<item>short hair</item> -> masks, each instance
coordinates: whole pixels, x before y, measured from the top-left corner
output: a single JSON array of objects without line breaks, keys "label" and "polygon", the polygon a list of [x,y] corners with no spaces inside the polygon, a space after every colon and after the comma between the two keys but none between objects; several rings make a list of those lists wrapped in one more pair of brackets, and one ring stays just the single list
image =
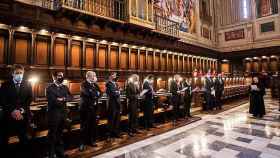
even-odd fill
[{"label": "short hair", "polygon": [[148,74],[147,79],[150,80],[154,79],[154,76],[153,75],[149,75]]},{"label": "short hair", "polygon": [[60,73],[61,73],[65,74],[61,71],[56,71],[52,73],[52,76],[55,77]]},{"label": "short hair", "polygon": [[93,71],[87,71],[86,73],[86,77],[87,77],[91,74],[95,74],[95,75],[97,74]]},{"label": "short hair", "polygon": [[14,64],[12,67],[12,72],[13,72],[18,69],[25,71],[24,70],[24,66],[19,64]]}]

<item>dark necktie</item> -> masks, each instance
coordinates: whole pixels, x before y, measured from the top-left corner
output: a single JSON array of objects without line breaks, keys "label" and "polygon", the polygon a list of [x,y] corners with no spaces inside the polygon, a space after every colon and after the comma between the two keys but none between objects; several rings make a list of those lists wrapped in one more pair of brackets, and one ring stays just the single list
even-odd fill
[{"label": "dark necktie", "polygon": [[20,83],[16,83],[16,90],[18,94],[20,90]]}]

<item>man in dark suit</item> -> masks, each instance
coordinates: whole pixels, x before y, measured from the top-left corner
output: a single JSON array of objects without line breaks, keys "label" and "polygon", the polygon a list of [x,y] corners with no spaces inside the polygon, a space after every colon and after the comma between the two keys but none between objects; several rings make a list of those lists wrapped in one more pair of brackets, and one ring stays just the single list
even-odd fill
[{"label": "man in dark suit", "polygon": [[1,87],[2,95],[1,93],[2,99],[1,103],[3,107],[5,124],[4,128],[4,134],[3,138],[4,148],[6,148],[8,144],[8,139],[11,133],[17,135],[20,141],[21,146],[20,149],[24,151],[27,155],[28,145],[28,141],[27,128],[29,124],[30,116],[30,105],[32,101],[32,88],[30,84],[23,78],[24,74],[24,67],[20,65],[13,65],[12,78],[3,84]]},{"label": "man in dark suit", "polygon": [[86,79],[81,85],[81,87],[80,98],[81,96],[80,105],[81,129],[81,144],[79,150],[82,151],[86,148],[85,147],[86,143],[87,145],[96,146],[96,130],[97,126],[96,117],[96,112],[98,103],[98,99],[100,96],[101,92],[99,87],[97,84],[97,80],[96,73],[92,71],[88,71],[86,74]]},{"label": "man in dark suit", "polygon": [[192,90],[191,83],[188,83],[187,79],[184,79],[183,83],[182,81],[182,87],[184,90],[184,102],[185,114],[184,112],[185,117],[188,116],[186,117],[191,117],[190,111],[191,107],[192,95]]},{"label": "man in dark suit", "polygon": [[216,105],[216,108],[222,109],[222,103],[221,98],[223,94],[224,90],[224,80],[222,79],[222,75],[220,74],[218,74],[217,78],[216,78],[214,86],[215,88]]},{"label": "man in dark suit", "polygon": [[211,74],[212,73],[208,72],[205,79],[205,92],[206,106],[204,110],[212,110],[213,108],[213,100],[214,102],[213,98],[214,100],[213,96],[214,84],[212,77],[211,79]]},{"label": "man in dark suit", "polygon": [[108,117],[108,124],[110,135],[111,137],[120,138],[120,132],[119,128],[120,124],[120,110],[121,106],[120,99],[120,92],[119,87],[116,82],[117,82],[117,73],[113,72],[114,73],[111,73],[106,84],[106,94],[107,94],[109,98]]},{"label": "man in dark suit", "polygon": [[170,92],[172,93],[171,102],[172,100],[173,110],[173,116],[174,118],[173,117],[174,124],[178,118],[179,120],[180,112],[181,96],[181,92],[180,77],[179,75],[175,75],[173,80],[171,81],[170,88]]},{"label": "man in dark suit", "polygon": [[154,92],[153,88],[154,78],[152,75],[148,75],[146,79],[144,80],[143,85],[143,93],[142,91],[144,98],[143,104],[144,120],[144,125],[147,130],[154,127],[153,125],[153,121],[154,103]]},{"label": "man in dark suit", "polygon": [[53,83],[52,83],[47,87],[46,92],[48,103],[48,130],[49,152],[49,157],[51,158],[58,157],[60,158],[67,157],[64,153],[64,146],[62,136],[66,118],[67,114],[66,103],[72,100],[72,96],[69,91],[68,87],[63,84],[64,79],[64,75],[63,72],[56,72],[52,75],[53,79]]},{"label": "man in dark suit", "polygon": [[129,128],[128,132],[129,136],[133,136],[133,134],[137,133],[138,115],[138,98],[140,93],[139,84],[139,76],[135,74],[134,74],[129,78],[128,83],[126,89],[126,94],[128,101],[128,122]]}]

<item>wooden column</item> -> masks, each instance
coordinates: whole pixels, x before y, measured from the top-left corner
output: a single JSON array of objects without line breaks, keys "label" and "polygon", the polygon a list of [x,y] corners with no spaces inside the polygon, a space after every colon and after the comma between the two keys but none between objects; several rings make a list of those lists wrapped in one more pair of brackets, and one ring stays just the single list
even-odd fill
[{"label": "wooden column", "polygon": [[13,50],[14,36],[15,30],[12,28],[10,28],[9,31],[9,39],[8,44],[9,44],[8,48],[7,52],[8,51],[7,56],[7,60],[8,62],[6,63],[11,64],[13,63],[12,58],[13,54],[12,56]]},{"label": "wooden column", "polygon": [[140,70],[140,49],[137,49],[137,70]]},{"label": "wooden column", "polygon": [[186,55],[182,55],[182,62],[183,66],[182,64],[183,68],[182,66],[182,72],[185,73],[186,73],[185,63],[185,59]]},{"label": "wooden column", "polygon": [[48,62],[49,60],[49,65],[53,66],[54,64],[54,59],[53,61],[54,57],[54,49],[56,48],[54,48],[56,36],[55,37],[55,33],[52,32],[51,34],[51,38],[50,53],[49,59]]},{"label": "wooden column", "polygon": [[152,71],[155,71],[155,53],[156,53],[153,49],[153,54],[152,67]]},{"label": "wooden column", "polygon": [[94,67],[97,68],[99,64],[99,48],[100,44],[99,43],[96,43],[95,47],[96,45],[95,51],[95,55],[94,60],[95,58]]},{"label": "wooden column", "polygon": [[111,46],[109,43],[107,46],[107,49],[105,57],[105,61],[106,65],[105,63],[105,69],[110,69],[111,68],[111,64],[110,59],[111,61],[110,56],[111,50]]},{"label": "wooden column", "polygon": [[32,32],[31,35],[31,45],[30,56],[29,54],[30,58],[30,63],[31,65],[35,64],[35,54],[36,44],[36,40],[37,34],[34,32]]},{"label": "wooden column", "polygon": [[118,51],[118,55],[117,68],[118,69],[120,70],[122,68],[120,68],[121,54],[122,47],[121,46],[117,47],[119,48]]},{"label": "wooden column", "polygon": [[65,66],[71,66],[71,53],[72,49],[71,51],[72,43],[72,38],[73,37],[69,36],[67,38],[67,52],[65,54],[65,60],[66,58]]},{"label": "wooden column", "polygon": [[81,55],[82,53],[81,58],[82,59],[81,62],[82,67],[86,67],[86,42],[84,38],[82,41],[82,52]]}]

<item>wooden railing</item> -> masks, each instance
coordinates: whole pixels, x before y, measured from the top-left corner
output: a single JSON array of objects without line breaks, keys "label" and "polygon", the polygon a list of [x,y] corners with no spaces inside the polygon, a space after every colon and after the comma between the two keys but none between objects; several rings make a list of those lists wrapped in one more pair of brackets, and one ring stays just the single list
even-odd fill
[{"label": "wooden railing", "polygon": [[97,15],[105,17],[107,17],[119,20],[123,20],[126,18],[126,14],[127,6],[124,0],[61,0],[62,7],[64,7],[70,9],[75,9],[78,11],[84,12],[84,13],[93,15]]},{"label": "wooden railing", "polygon": [[155,29],[160,32],[176,37],[179,37],[179,23],[178,23],[167,18],[160,15],[154,14],[154,17]]},{"label": "wooden railing", "polygon": [[37,6],[48,9],[53,10],[58,10],[61,6],[60,0],[15,0],[15,1],[31,5]]}]

